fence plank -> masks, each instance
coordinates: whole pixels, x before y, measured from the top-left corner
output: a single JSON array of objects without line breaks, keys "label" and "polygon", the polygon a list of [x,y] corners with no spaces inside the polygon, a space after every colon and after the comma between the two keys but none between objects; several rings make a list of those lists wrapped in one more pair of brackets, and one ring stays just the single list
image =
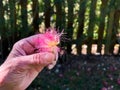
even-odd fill
[{"label": "fence plank", "polygon": [[0,29],[1,43],[1,52],[2,56],[1,54],[2,58],[2,59],[6,59],[5,58],[8,54],[9,53],[8,48],[8,43],[6,35],[7,32],[5,26],[5,20],[4,15],[5,13],[3,5],[3,0],[0,0],[0,10],[1,8],[0,13]]},{"label": "fence plank", "polygon": [[91,49],[93,40],[93,36],[95,23],[96,17],[95,13],[97,0],[91,0],[90,11],[89,17],[89,21],[88,32],[87,31],[88,37],[88,46],[87,53],[90,54],[91,54]]},{"label": "fence plank", "polygon": [[106,36],[105,49],[105,54],[110,54],[110,46],[113,42],[114,37],[112,40],[113,27],[114,17],[115,12],[115,8],[114,7],[115,1],[111,0],[110,3],[109,7],[108,20],[108,24],[106,32]]},{"label": "fence plank", "polygon": [[32,23],[34,31],[34,32],[38,32],[39,30],[39,4],[38,0],[32,0],[33,4],[32,5],[32,11],[33,19]]},{"label": "fence plank", "polygon": [[28,12],[27,14],[27,8],[28,0],[22,1],[24,0],[20,0],[21,10],[21,22],[22,26],[21,31],[21,35],[20,33],[21,38],[22,38],[28,35],[28,14],[27,16]]},{"label": "fence plank", "polygon": [[[74,1],[72,0],[67,0],[68,8],[68,15],[67,20],[68,18],[67,27],[67,33],[68,39],[69,37],[72,41],[73,30],[73,26],[74,18],[74,10],[73,12],[74,6]],[[71,42],[68,42],[67,45],[67,52],[70,53],[71,53],[72,49],[71,51],[71,45],[72,47]]]},{"label": "fence plank", "polygon": [[[79,6],[79,13],[78,14],[80,15],[78,16],[78,31],[77,31],[77,39],[81,39],[83,35],[83,31],[84,31],[84,22],[85,22],[85,11],[86,11],[86,4],[87,4],[87,0],[80,0],[80,3],[79,4],[80,6]],[[84,44],[82,43],[83,40],[82,41],[79,41],[79,43],[77,44],[77,52],[78,54],[81,54],[81,50],[82,50],[82,44]],[[80,43],[81,42],[81,43]]]},{"label": "fence plank", "polygon": [[101,8],[100,13],[101,11],[100,16],[100,22],[99,20],[100,23],[98,27],[99,27],[98,32],[98,40],[97,45],[98,43],[97,52],[101,53],[103,41],[104,37],[103,38],[105,27],[105,18],[107,13],[106,8],[107,8],[108,0],[100,0],[102,1]]},{"label": "fence plank", "polygon": [[48,28],[50,27],[50,17],[51,7],[50,2],[51,4],[51,0],[44,0],[44,9],[45,21],[45,27]]}]

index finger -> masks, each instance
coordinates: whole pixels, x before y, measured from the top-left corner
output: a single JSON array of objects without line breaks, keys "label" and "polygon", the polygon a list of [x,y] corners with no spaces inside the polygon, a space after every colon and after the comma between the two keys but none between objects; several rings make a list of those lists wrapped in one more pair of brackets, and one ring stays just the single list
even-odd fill
[{"label": "index finger", "polygon": [[36,46],[38,46],[38,42],[37,42],[41,35],[42,34],[36,34],[38,35],[34,35],[23,39],[18,42],[19,45],[18,46],[20,47],[24,50],[27,55],[32,54],[37,52],[39,48]]}]

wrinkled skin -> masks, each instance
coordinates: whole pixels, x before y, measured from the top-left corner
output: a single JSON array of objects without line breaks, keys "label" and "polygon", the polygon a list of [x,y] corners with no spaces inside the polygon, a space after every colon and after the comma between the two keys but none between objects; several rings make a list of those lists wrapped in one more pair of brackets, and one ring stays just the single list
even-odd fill
[{"label": "wrinkled skin", "polygon": [[25,90],[31,83],[41,71],[42,69],[43,71],[44,67],[49,67],[49,65],[53,67],[56,63],[55,59],[56,57],[56,53],[54,51],[44,52],[38,52],[37,48],[35,48],[35,39],[39,38],[39,35],[35,35],[21,40],[14,44],[13,48],[6,60],[0,67],[0,90]]}]

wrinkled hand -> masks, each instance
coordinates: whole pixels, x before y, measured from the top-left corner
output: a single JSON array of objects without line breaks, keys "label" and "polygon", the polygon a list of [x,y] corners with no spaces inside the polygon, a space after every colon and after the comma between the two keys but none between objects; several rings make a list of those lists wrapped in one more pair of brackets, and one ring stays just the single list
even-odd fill
[{"label": "wrinkled hand", "polygon": [[54,52],[53,51],[49,52],[40,52],[39,54],[37,48],[35,48],[35,39],[39,38],[39,35],[36,35],[29,37],[21,40],[14,44],[13,48],[5,62],[0,66],[0,90],[25,90],[31,83],[36,77],[41,70],[45,67],[53,64],[53,67],[55,63],[53,62],[57,62],[55,60],[56,56]]}]

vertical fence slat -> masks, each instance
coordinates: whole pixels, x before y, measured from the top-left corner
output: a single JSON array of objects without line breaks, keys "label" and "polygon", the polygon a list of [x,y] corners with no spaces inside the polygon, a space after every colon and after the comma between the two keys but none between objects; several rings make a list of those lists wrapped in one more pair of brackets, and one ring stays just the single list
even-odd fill
[{"label": "vertical fence slat", "polygon": [[32,0],[32,4],[33,2],[32,7],[32,11],[33,19],[32,23],[34,31],[34,32],[38,32],[39,30],[39,4],[38,0]]},{"label": "vertical fence slat", "polygon": [[81,41],[81,38],[83,38],[84,25],[85,20],[85,16],[86,6],[87,0],[80,0],[79,6],[80,4],[79,8],[79,12],[78,15],[79,13],[78,22],[78,27],[77,36],[77,40],[79,40],[77,44],[77,53],[80,54],[81,54],[82,46],[83,42],[82,44],[83,39]]},{"label": "vertical fence slat", "polygon": [[51,14],[50,16],[51,10],[51,4],[50,6],[51,0],[44,0],[44,9],[45,21],[45,27],[48,28],[50,27],[50,18]]},{"label": "vertical fence slat", "polygon": [[21,25],[22,23],[21,36],[22,38],[28,35],[28,16],[27,13],[28,15],[27,10],[27,6],[28,2],[29,1],[25,0],[26,1],[20,0],[21,10]]},{"label": "vertical fence slat", "polygon": [[[9,0],[10,12],[10,28],[11,36],[10,34],[9,39],[12,41],[8,43],[10,43],[10,46],[13,45],[17,39],[17,34],[18,36],[17,32],[16,23],[16,8],[15,4],[16,6],[16,1],[14,0]],[[10,48],[11,48],[12,47],[10,47]]]},{"label": "vertical fence slat", "polygon": [[88,37],[88,46],[87,53],[90,54],[91,54],[91,50],[93,41],[93,36],[95,23],[96,17],[95,13],[97,0],[91,0],[90,11],[89,17],[89,21],[88,32],[87,31]]},{"label": "vertical fence slat", "polygon": [[113,25],[112,26],[114,18],[114,12],[115,14],[114,10],[111,10],[111,11],[109,15],[108,25],[106,33],[107,35],[106,34],[106,38],[105,42],[106,40],[105,47],[105,54],[110,54],[110,45],[112,42],[113,41],[111,35],[112,37],[112,33]]},{"label": "vertical fence slat", "polygon": [[[69,37],[72,41],[73,30],[73,26],[74,18],[74,10],[73,12],[74,6],[74,0],[67,0],[68,8],[68,13],[67,20],[68,18],[67,27],[67,33],[68,39]],[[71,53],[72,49],[71,51],[71,45],[72,47],[71,42],[68,42],[67,45],[67,52],[70,53]]]},{"label": "vertical fence slat", "polygon": [[100,0],[102,1],[100,13],[100,22],[99,20],[100,23],[98,27],[99,27],[98,32],[98,40],[97,44],[98,44],[97,52],[101,53],[103,41],[104,36],[103,38],[105,26],[105,19],[107,12],[106,10],[107,6],[108,0]]},{"label": "vertical fence slat", "polygon": [[105,47],[105,54],[110,54],[110,48],[112,47],[110,47],[113,42],[113,39],[115,38],[112,38],[113,28],[114,16],[115,12],[115,8],[114,7],[115,1],[111,0],[110,2],[108,16],[108,20],[107,25],[106,34]]},{"label": "vertical fence slat", "polygon": [[0,53],[0,58],[4,59],[3,58],[3,46],[2,41],[4,30],[4,13],[3,4],[3,0],[0,0],[0,10],[1,8],[0,13],[0,51],[1,55]]},{"label": "vertical fence slat", "polygon": [[62,0],[54,0],[55,5],[56,9],[56,28],[61,28],[62,26]]},{"label": "vertical fence slat", "polygon": [[[117,40],[117,33],[120,33],[118,32],[119,22],[119,14],[118,10],[115,10],[114,13],[113,19],[114,18],[113,22],[112,26],[113,25],[111,38],[110,47],[109,53],[110,52],[112,54],[114,54],[114,50],[115,51],[114,48],[117,43],[118,43]],[[115,53],[115,54],[116,54],[117,53]]]},{"label": "vertical fence slat", "polygon": [[6,37],[7,30],[6,32],[7,29],[5,27],[5,20],[4,16],[5,12],[4,14],[5,10],[3,6],[3,0],[0,0],[0,5],[1,3],[0,7],[1,11],[0,9],[0,28],[1,42],[1,49],[2,55],[2,59],[5,59],[8,54],[9,53],[8,48],[7,35]]}]

